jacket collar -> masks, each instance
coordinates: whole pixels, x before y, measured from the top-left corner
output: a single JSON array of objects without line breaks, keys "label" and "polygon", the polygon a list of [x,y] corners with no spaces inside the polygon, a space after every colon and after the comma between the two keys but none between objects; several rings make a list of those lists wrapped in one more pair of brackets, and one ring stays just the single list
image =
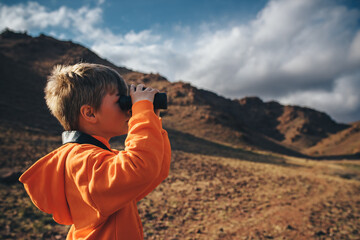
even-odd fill
[{"label": "jacket collar", "polygon": [[92,136],[82,132],[78,131],[64,131],[62,134],[62,142],[63,144],[70,143],[89,144],[91,144],[104,149],[107,150],[111,151],[109,143],[103,138],[98,136]]}]

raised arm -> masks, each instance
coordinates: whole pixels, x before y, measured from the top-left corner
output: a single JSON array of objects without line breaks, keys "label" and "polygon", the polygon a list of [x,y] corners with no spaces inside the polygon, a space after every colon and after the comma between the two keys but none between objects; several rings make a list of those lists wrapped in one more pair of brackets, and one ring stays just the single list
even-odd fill
[{"label": "raised arm", "polygon": [[142,193],[146,190],[149,186],[160,174],[163,167],[164,151],[163,132],[160,121],[153,111],[153,105],[150,101],[144,100],[138,102],[133,105],[133,115],[129,122],[129,131],[128,136],[125,142],[125,150],[120,152],[116,155],[109,152],[100,151],[94,153],[89,162],[87,170],[89,183],[89,194],[96,207],[102,214],[107,215],[111,214],[138,197]]}]

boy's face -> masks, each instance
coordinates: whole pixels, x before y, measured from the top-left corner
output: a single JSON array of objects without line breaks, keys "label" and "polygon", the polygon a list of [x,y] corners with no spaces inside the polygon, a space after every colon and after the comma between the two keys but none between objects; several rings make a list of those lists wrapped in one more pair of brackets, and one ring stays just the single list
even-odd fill
[{"label": "boy's face", "polygon": [[102,136],[109,140],[111,137],[127,134],[128,130],[128,122],[131,116],[130,111],[122,111],[118,103],[119,97],[118,91],[117,93],[111,94],[106,94],[102,101],[101,105],[99,109],[96,114],[98,121],[98,129]]}]

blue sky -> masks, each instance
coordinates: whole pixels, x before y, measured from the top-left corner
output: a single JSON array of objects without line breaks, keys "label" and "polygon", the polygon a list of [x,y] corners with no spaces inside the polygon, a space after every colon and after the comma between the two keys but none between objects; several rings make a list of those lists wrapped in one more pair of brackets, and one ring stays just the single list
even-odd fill
[{"label": "blue sky", "polygon": [[74,1],[62,0],[32,1],[0,0],[0,29],[8,28],[20,31],[25,31],[34,36],[43,33],[60,39],[69,40],[82,44],[117,65],[144,72],[157,72],[173,81],[183,80],[201,88],[207,89],[229,98],[241,98],[247,96],[258,96],[266,101],[275,100],[283,103],[310,107],[328,113],[337,121],[348,122],[360,120],[360,10],[360,0],[354,0],[206,0],[126,0],[122,1],[108,0],[84,0]]},{"label": "blue sky", "polygon": [[[43,0],[41,1],[33,1],[47,7],[50,10],[55,10],[63,6],[66,6],[73,9],[78,9],[84,6],[88,6],[90,8],[94,8],[100,6],[103,11],[103,20],[106,26],[113,31],[124,34],[132,30],[139,31],[147,29],[158,28],[158,30],[166,31],[170,30],[175,25],[179,25],[190,26],[200,24],[206,22],[211,22],[219,24],[224,24],[235,19],[242,21],[249,19],[266,5],[267,0],[259,0],[255,1],[243,0],[167,0],[123,0],[119,1],[109,0],[102,1],[96,0],[81,0],[77,1],[65,0]],[[0,1],[6,5],[14,5],[28,2],[21,0],[4,0]]]}]

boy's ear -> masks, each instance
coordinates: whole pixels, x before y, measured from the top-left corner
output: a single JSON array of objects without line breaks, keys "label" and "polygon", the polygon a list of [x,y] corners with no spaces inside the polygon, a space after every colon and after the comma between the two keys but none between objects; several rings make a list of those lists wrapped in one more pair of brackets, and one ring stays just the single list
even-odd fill
[{"label": "boy's ear", "polygon": [[80,110],[80,114],[85,121],[92,123],[96,123],[96,120],[94,108],[89,105],[85,105],[81,106]]}]

